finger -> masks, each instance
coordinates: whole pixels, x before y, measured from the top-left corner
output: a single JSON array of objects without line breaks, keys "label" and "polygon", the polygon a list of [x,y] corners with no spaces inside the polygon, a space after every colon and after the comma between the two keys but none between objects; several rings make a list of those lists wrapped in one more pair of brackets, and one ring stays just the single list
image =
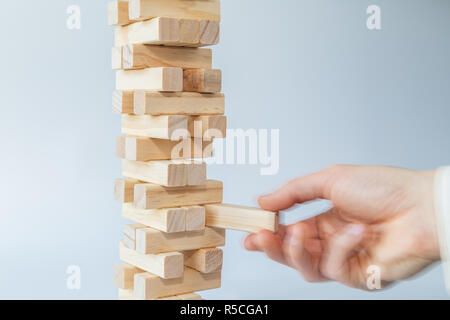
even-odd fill
[{"label": "finger", "polygon": [[327,169],[322,171],[298,178],[289,182],[278,190],[272,193],[259,198],[259,204],[264,210],[276,211],[283,210],[291,207],[295,204],[313,200],[320,198],[329,199],[328,191],[330,178],[334,175],[335,170],[331,170]]},{"label": "finger", "polygon": [[[311,230],[311,227],[305,222],[299,222],[288,227],[283,244],[283,249],[284,255],[289,265],[298,270],[307,281],[312,282],[323,281],[324,279],[321,275],[318,268],[318,256],[313,256],[311,252],[307,246],[313,243],[315,247],[317,246],[317,241],[313,241],[312,235],[318,234],[315,230]],[[313,247],[313,251],[321,251]]]},{"label": "finger", "polygon": [[[263,251],[262,248],[260,248],[258,247],[256,242],[255,241],[256,236],[257,238],[257,233],[251,233],[253,234],[249,234],[245,239],[243,243],[244,244],[244,248],[249,251]],[[280,238],[284,238],[284,237],[286,230],[286,226],[282,225],[279,225],[277,234],[278,234]]]},{"label": "finger", "polygon": [[271,259],[275,261],[283,264],[287,264],[286,260],[283,253],[282,246],[282,241],[280,236],[271,232],[267,230],[263,230],[251,235],[249,242],[245,244],[247,249],[247,245],[251,249],[256,249],[254,250],[265,252],[267,256]]},{"label": "finger", "polygon": [[349,284],[349,280],[351,277],[349,260],[356,254],[355,250],[362,240],[364,236],[365,226],[358,224],[351,224],[344,229],[344,231],[337,234],[332,237],[326,242],[326,246],[320,264],[320,271],[322,275],[328,278],[345,284]]}]

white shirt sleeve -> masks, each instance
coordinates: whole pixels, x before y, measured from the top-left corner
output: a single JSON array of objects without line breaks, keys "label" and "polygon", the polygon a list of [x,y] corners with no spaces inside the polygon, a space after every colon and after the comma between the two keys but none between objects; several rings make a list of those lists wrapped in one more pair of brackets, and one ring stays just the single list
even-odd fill
[{"label": "white shirt sleeve", "polygon": [[435,181],[435,209],[437,217],[437,220],[441,258],[444,271],[444,274],[447,290],[450,294],[450,167],[443,167],[437,170]]}]

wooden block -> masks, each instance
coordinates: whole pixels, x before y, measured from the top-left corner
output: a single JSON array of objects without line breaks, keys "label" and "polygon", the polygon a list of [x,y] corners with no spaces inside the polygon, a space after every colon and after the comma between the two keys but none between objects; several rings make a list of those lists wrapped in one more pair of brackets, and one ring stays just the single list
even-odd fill
[{"label": "wooden block", "polygon": [[212,53],[211,49],[188,48],[178,47],[170,47],[151,45],[132,44],[123,46],[123,69],[135,69],[161,67],[177,67],[185,69],[188,68],[200,68],[211,69],[212,65]]},{"label": "wooden block", "polygon": [[220,21],[220,0],[131,0],[129,6],[129,17],[134,20],[146,20],[151,18],[163,16],[177,18],[201,20],[211,20]]},{"label": "wooden block", "polygon": [[179,22],[177,19],[162,17],[160,17],[150,20],[134,23],[127,26],[115,28],[115,46],[124,46],[128,44],[142,44],[165,45],[175,45],[180,42],[179,39]]},{"label": "wooden block", "polygon": [[183,71],[183,91],[186,92],[214,93],[220,92],[222,87],[222,74],[221,70],[217,69],[188,69]]},{"label": "wooden block", "polygon": [[122,133],[126,135],[173,140],[178,140],[190,137],[190,133],[188,130],[188,117],[176,115],[160,116],[156,116],[144,115],[140,116],[130,115],[122,115]]},{"label": "wooden block", "polygon": [[199,41],[200,45],[215,45],[219,43],[220,39],[220,23],[217,21],[206,20],[202,20],[201,22],[200,20],[200,36]]},{"label": "wooden block", "polygon": [[183,72],[181,68],[165,67],[161,67],[157,68],[151,68],[136,70],[118,70],[116,73],[116,90],[140,90],[163,91],[175,92],[183,90]]},{"label": "wooden block", "polygon": [[122,54],[123,50],[122,47],[113,47],[112,50],[112,61],[111,66],[112,64],[112,69],[116,70],[123,69],[123,58]]},{"label": "wooden block", "polygon": [[200,231],[173,233],[165,233],[152,228],[138,229],[136,233],[136,251],[143,254],[153,254],[176,251],[182,251],[221,246],[225,245],[225,229],[211,228],[206,227],[204,230]]},{"label": "wooden block", "polygon": [[[186,293],[188,294],[183,294],[174,296],[164,297],[156,299],[154,300],[183,300],[187,301],[192,300],[203,300],[201,296],[195,293]],[[138,300],[134,295],[134,290],[132,289],[130,290],[118,289],[118,294],[119,300]]]},{"label": "wooden block", "polygon": [[130,250],[124,246],[123,242],[120,242],[120,258],[122,261],[158,276],[164,279],[180,278],[183,274],[183,254],[178,252],[174,252],[158,254],[152,254],[144,255],[134,250]]},{"label": "wooden block", "polygon": [[152,209],[185,206],[191,206],[216,203],[222,203],[223,187],[222,181],[208,180],[205,185],[173,188],[169,188],[153,184],[137,184],[135,187],[135,195],[134,204],[137,208],[146,209]]},{"label": "wooden block", "polygon": [[185,207],[186,211],[186,228],[185,226],[186,231],[195,231],[204,230],[205,228],[206,215],[206,211],[204,207],[202,206],[193,206],[191,207]]},{"label": "wooden block", "polygon": [[[190,175],[192,175],[190,167],[183,162],[175,160],[161,160],[144,162],[138,161],[122,160],[122,174],[126,177],[137,179],[150,183],[152,183],[168,187],[179,187],[188,185]],[[197,182],[201,180],[201,177],[196,178],[196,180],[192,180],[192,182]],[[206,181],[206,171],[204,177]]]},{"label": "wooden block", "polygon": [[108,25],[115,26],[125,25],[130,23],[133,22],[129,20],[129,12],[128,1],[113,1],[108,3]]},{"label": "wooden block", "polygon": [[122,211],[123,218],[136,222],[147,227],[150,227],[167,233],[182,232],[186,231],[186,216],[187,208],[178,208],[156,209],[147,210],[135,208],[132,204],[124,204]]},{"label": "wooden block", "polygon": [[121,91],[117,90],[113,92],[112,101],[112,109],[113,113],[120,114],[132,114],[134,111],[134,93],[131,91]]},{"label": "wooden block", "polygon": [[139,181],[134,179],[116,179],[115,182],[114,188],[115,200],[123,203],[132,202],[134,201],[134,185],[138,183],[139,183]]},{"label": "wooden block", "polygon": [[206,274],[201,273],[191,268],[186,267],[183,275],[181,278],[168,280],[162,279],[150,273],[136,274],[134,280],[134,293],[135,297],[141,300],[147,300],[174,295],[178,295],[195,291],[199,291],[219,288],[221,285],[221,273],[220,271],[212,273]]},{"label": "wooden block", "polygon": [[[128,224],[124,226],[124,228],[123,232],[125,236],[132,240],[135,240],[136,238],[136,230],[144,228],[145,228],[148,226],[138,223],[134,224]],[[132,207],[132,205],[130,204],[124,204],[124,206],[127,206]]]},{"label": "wooden block", "polygon": [[223,251],[218,248],[206,248],[202,249],[189,251],[184,252],[184,260],[185,266],[192,268],[200,272],[204,273],[208,273],[220,271],[222,269],[223,257]]},{"label": "wooden block", "polygon": [[138,273],[142,273],[143,271],[131,265],[127,264],[119,264],[114,266],[114,282],[117,288],[127,290],[133,289],[134,287],[134,275]]},{"label": "wooden block", "polygon": [[184,139],[180,141],[174,141],[161,139],[121,136],[116,139],[116,155],[120,158],[128,160],[141,161],[164,160],[179,159],[202,158],[208,158],[212,157],[212,141],[203,141],[199,139]]},{"label": "wooden block", "polygon": [[184,19],[180,19],[179,22],[179,31],[180,43],[184,44],[185,45],[189,45],[193,44],[194,45],[200,43],[200,21],[196,20]]},{"label": "wooden block", "polygon": [[278,213],[249,207],[224,204],[215,204],[213,205],[206,205],[206,225],[214,227],[230,229],[248,232],[257,232],[261,230],[268,230],[276,233],[278,229]]},{"label": "wooden block", "polygon": [[225,138],[227,131],[227,120],[226,116],[220,115],[216,115],[214,116],[200,116],[190,117],[188,123],[188,127],[190,136],[198,138],[201,137],[207,141],[216,138]]},{"label": "wooden block", "polygon": [[186,92],[167,93],[159,92],[151,92],[139,90],[134,92],[134,114],[141,115],[147,114],[152,115],[159,115],[164,114],[168,115],[172,114],[195,115],[220,115],[224,113],[225,109],[225,99],[224,95],[220,93],[214,94],[206,94]]},{"label": "wooden block", "polygon": [[184,161],[187,171],[187,185],[192,186],[200,185],[204,185],[206,183],[207,179],[207,167],[205,162],[189,160],[185,161]]},{"label": "wooden block", "polygon": [[135,240],[131,239],[125,235],[124,234],[122,241],[122,242],[126,248],[133,250],[135,250],[136,249]]}]

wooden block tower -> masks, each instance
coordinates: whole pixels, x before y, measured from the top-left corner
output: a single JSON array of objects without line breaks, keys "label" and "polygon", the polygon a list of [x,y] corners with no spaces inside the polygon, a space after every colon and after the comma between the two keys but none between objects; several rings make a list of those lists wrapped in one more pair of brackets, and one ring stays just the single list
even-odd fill
[{"label": "wooden block tower", "polygon": [[220,287],[223,255],[221,247],[225,245],[225,228],[253,232],[265,229],[277,232],[278,214],[251,208],[222,204],[222,182],[207,179],[206,164],[201,160],[212,156],[212,140],[226,137],[225,97],[221,92],[222,82],[221,70],[212,69],[212,50],[205,47],[218,44],[220,31],[220,0],[132,0],[110,2],[108,9],[109,24],[115,26],[115,42],[112,52],[112,66],[116,71],[116,89],[113,94],[113,112],[122,116],[122,135],[116,140],[117,156],[122,159],[122,178],[115,181],[115,199],[123,203],[122,216],[134,223],[125,226],[119,246],[120,258],[124,263],[114,267],[114,281],[119,290],[119,299],[170,300],[197,300],[202,298],[195,292]]}]

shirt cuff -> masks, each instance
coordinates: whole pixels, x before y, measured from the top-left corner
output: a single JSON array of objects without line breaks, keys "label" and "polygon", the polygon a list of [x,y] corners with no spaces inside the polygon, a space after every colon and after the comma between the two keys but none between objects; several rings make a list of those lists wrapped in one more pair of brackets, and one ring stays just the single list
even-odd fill
[{"label": "shirt cuff", "polygon": [[444,270],[444,274],[447,291],[450,295],[450,167],[443,167],[438,169],[435,178],[435,210],[437,221],[440,250],[442,265]]}]

